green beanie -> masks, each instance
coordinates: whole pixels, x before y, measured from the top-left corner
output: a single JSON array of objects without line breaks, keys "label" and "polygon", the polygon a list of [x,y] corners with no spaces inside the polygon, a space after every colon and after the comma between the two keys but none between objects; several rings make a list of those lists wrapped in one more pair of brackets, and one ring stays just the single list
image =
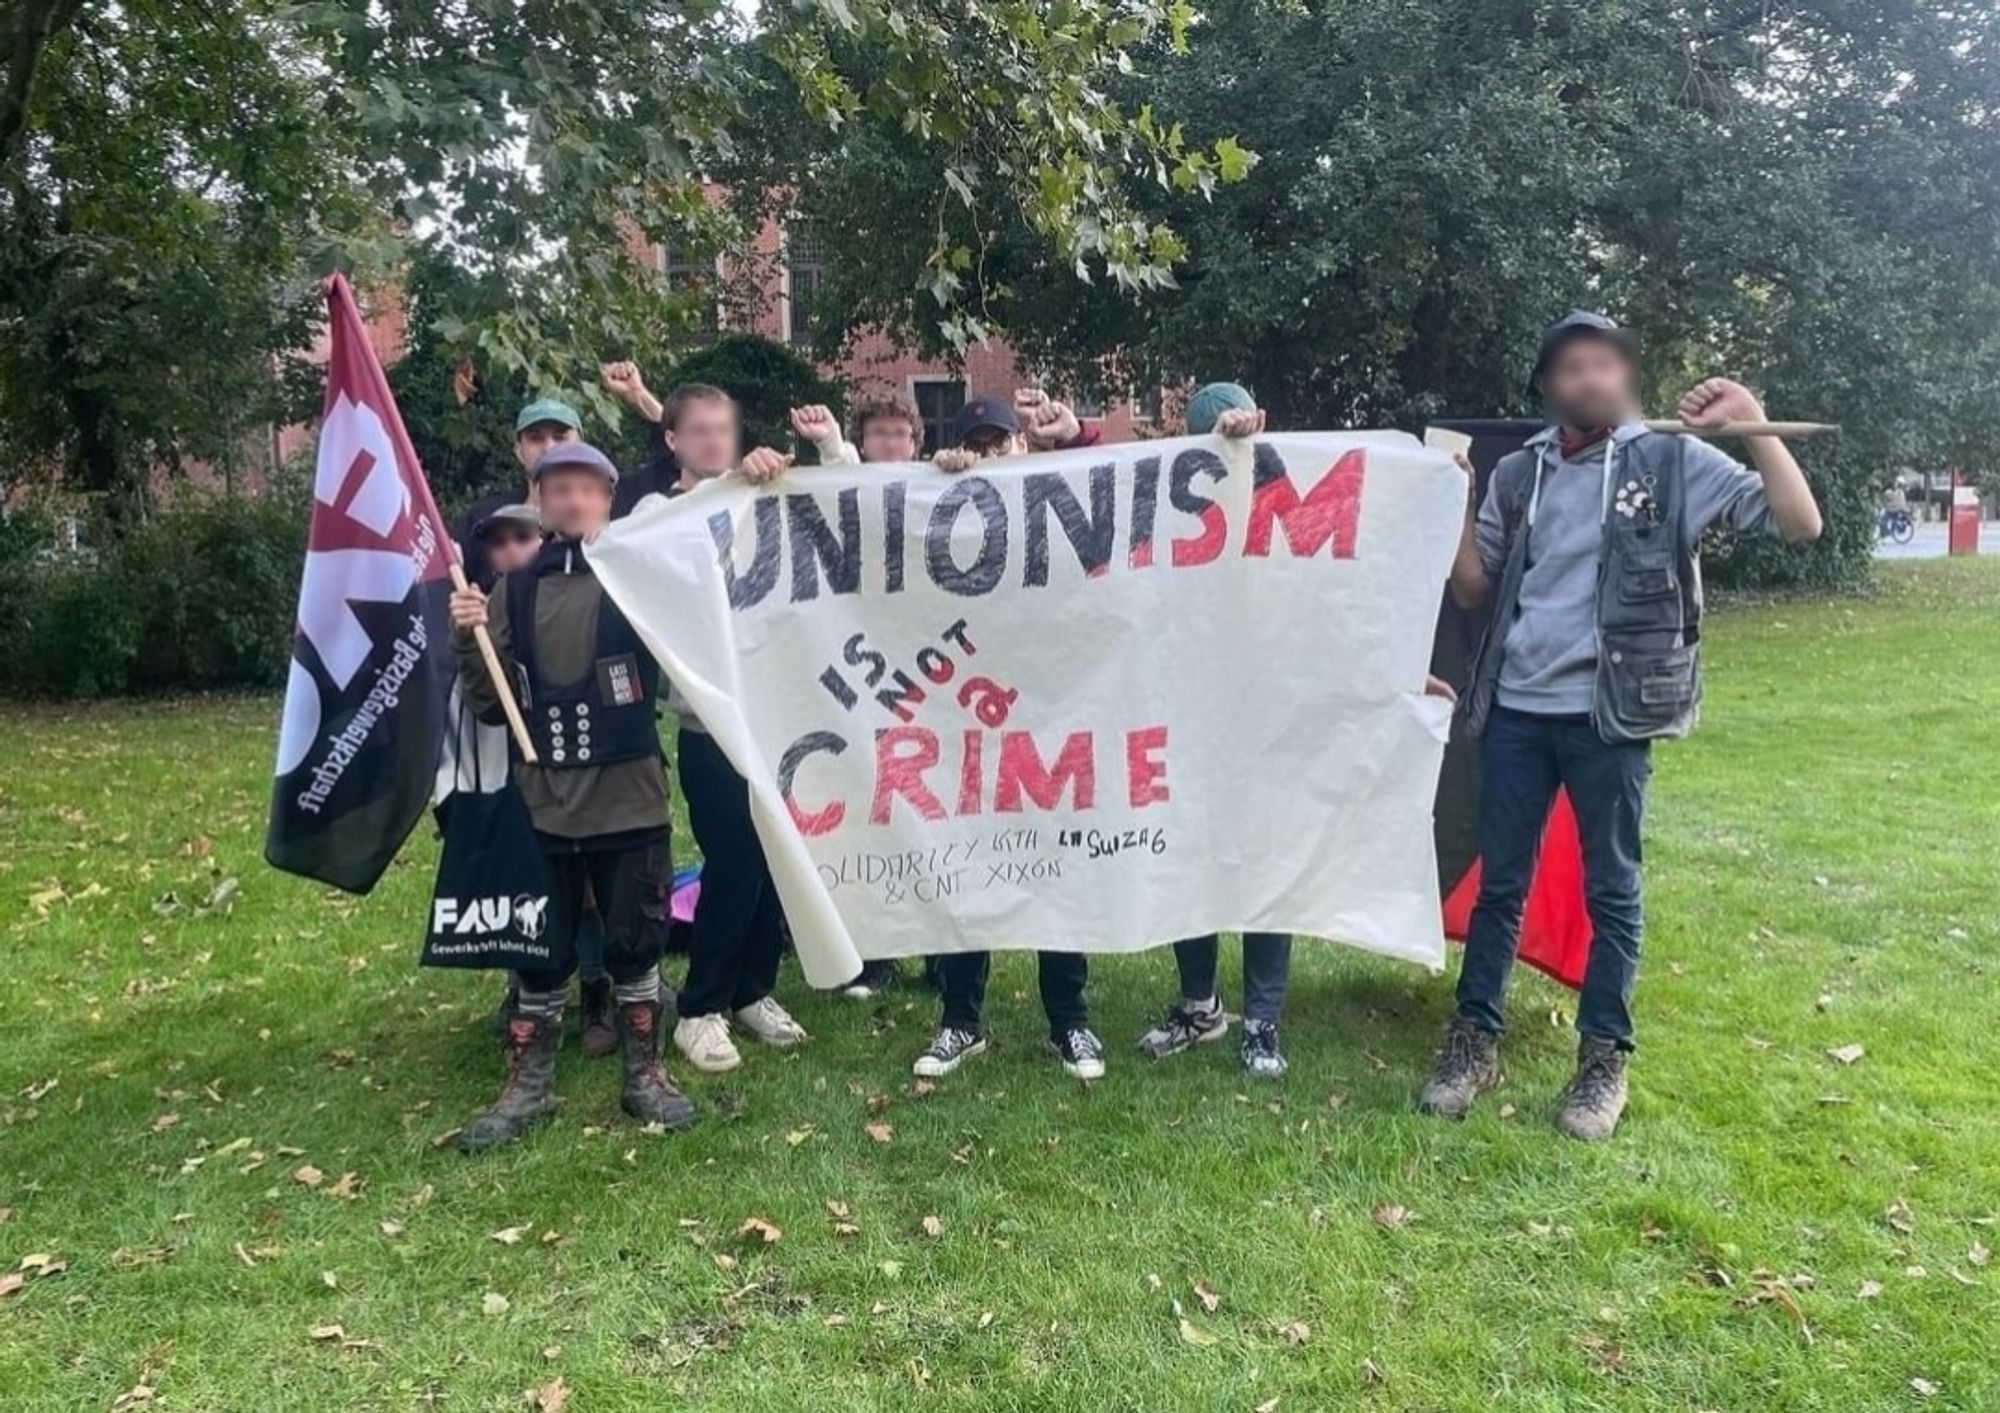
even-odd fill
[{"label": "green beanie", "polygon": [[1248,390],[1234,382],[1212,382],[1201,387],[1191,397],[1186,407],[1185,420],[1188,433],[1192,435],[1205,435],[1211,432],[1222,413],[1229,410],[1256,410],[1256,402]]}]

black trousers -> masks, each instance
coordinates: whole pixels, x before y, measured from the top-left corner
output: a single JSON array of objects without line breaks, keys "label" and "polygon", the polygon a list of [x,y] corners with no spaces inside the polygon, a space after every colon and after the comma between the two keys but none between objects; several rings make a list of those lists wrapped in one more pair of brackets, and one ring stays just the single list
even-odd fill
[{"label": "black trousers", "polygon": [[[550,926],[558,936],[577,936],[588,900],[594,899],[603,934],[603,970],[615,982],[635,981],[656,965],[666,946],[671,860],[669,834],[665,829],[627,837],[603,847],[543,837],[551,877]],[[577,949],[571,948],[568,962],[560,967],[518,973],[523,991],[544,992],[565,989],[577,966]]]},{"label": "black trousers", "polygon": [[[943,1004],[942,1022],[945,1027],[983,1033],[983,1005],[990,973],[991,953],[981,951],[946,954],[935,958],[936,973]],[[1053,1040],[1069,1030],[1087,1027],[1088,1018],[1084,994],[1089,965],[1084,953],[1046,952],[1037,953],[1039,991]]]},{"label": "black trousers", "polygon": [[689,943],[689,970],[677,1002],[682,1018],[740,1009],[772,993],[784,944],[782,908],[750,814],[748,786],[708,734],[684,729],[679,736],[678,765],[693,832],[703,855],[701,882]]}]

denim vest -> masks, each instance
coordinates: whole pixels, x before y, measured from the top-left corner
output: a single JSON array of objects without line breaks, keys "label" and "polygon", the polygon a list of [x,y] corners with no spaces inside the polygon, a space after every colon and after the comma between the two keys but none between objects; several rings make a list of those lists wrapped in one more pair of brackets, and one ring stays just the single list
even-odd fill
[{"label": "denim vest", "polygon": [[592,669],[578,682],[556,684],[545,679],[535,644],[535,603],[541,582],[560,558],[549,547],[529,570],[506,575],[509,621],[514,627],[514,656],[522,678],[523,716],[542,768],[577,769],[660,756],[657,722],[660,669],[608,595],[600,595]]},{"label": "denim vest", "polygon": [[[1684,437],[1651,434],[1618,444],[1613,454],[1598,566],[1595,610],[1596,660],[1591,718],[1601,738],[1613,744],[1685,736],[1697,721],[1701,691],[1698,652],[1702,598],[1697,546],[1686,520]],[[1505,555],[1489,623],[1461,707],[1464,729],[1473,736],[1481,735],[1495,700],[1507,638],[1516,614],[1528,556],[1528,511],[1542,449],[1527,448],[1504,457],[1494,469],[1490,494],[1497,497],[1507,535]]]}]

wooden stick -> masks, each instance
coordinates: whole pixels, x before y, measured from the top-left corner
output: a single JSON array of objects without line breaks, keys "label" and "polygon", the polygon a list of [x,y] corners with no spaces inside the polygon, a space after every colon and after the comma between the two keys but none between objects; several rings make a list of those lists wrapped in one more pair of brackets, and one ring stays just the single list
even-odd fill
[{"label": "wooden stick", "polygon": [[1801,438],[1838,433],[1839,425],[1794,421],[1734,422],[1708,426],[1691,425],[1678,420],[1647,420],[1644,425],[1656,432],[1692,435],[1703,438],[1765,436]]},{"label": "wooden stick", "polygon": [[[474,635],[490,679],[494,687],[514,739],[527,764],[538,764],[538,755],[526,729],[510,684],[486,626],[482,624],[474,628]],[[454,589],[462,591],[470,587],[462,566],[455,553],[448,568]]]}]

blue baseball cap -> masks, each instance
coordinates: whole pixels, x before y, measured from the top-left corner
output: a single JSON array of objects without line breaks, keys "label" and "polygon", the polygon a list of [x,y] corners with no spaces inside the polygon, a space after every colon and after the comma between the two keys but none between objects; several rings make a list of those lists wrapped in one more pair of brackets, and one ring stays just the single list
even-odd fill
[{"label": "blue baseball cap", "polygon": [[997,430],[1012,436],[1020,430],[1018,421],[1009,402],[995,397],[979,397],[965,403],[954,418],[951,431],[951,446],[962,446],[968,437],[981,430]]},{"label": "blue baseball cap", "polygon": [[591,471],[601,476],[613,487],[617,485],[619,474],[616,467],[604,453],[590,444],[579,441],[555,443],[541,454],[529,471],[530,482],[539,482],[546,473],[557,470],[574,469]]}]

